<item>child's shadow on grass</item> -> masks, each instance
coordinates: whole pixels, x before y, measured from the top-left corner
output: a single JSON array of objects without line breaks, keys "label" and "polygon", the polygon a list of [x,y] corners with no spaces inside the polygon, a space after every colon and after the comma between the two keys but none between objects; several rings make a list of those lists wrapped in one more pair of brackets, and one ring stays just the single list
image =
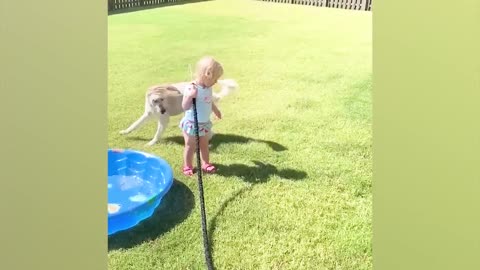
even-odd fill
[{"label": "child's shadow on grass", "polygon": [[142,243],[153,240],[168,231],[187,218],[195,205],[194,196],[191,190],[186,185],[174,179],[173,185],[162,200],[161,204],[157,208],[152,216],[130,229],[116,233],[108,238],[108,250],[125,249],[131,248]]},{"label": "child's shadow on grass", "polygon": [[[266,140],[257,139],[243,136],[232,134],[215,134],[212,139],[210,143],[210,150],[215,150],[219,146],[223,144],[236,143],[240,143],[244,144],[252,142],[264,143],[268,145],[271,149],[277,152],[284,151],[288,149],[286,147],[278,143],[272,141]],[[174,137],[169,137],[162,139],[166,141],[172,142],[183,145],[184,144],[184,140],[182,136],[172,136]]]},{"label": "child's shadow on grass", "polygon": [[216,164],[218,170],[217,170],[216,174],[226,177],[239,177],[246,182],[253,183],[262,183],[267,181],[271,176],[276,175],[282,178],[290,180],[299,180],[303,179],[307,177],[307,172],[291,169],[278,169],[273,165],[268,163],[264,163],[259,161],[253,160],[254,166],[249,166],[245,164],[232,164],[228,165]]}]

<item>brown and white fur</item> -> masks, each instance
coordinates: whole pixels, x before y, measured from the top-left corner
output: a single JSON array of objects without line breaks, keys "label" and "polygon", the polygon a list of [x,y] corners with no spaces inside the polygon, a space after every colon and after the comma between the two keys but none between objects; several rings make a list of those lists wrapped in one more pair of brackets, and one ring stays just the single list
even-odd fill
[{"label": "brown and white fur", "polygon": [[[191,82],[181,82],[179,83],[156,85],[148,88],[145,97],[145,109],[143,115],[126,129],[121,131],[120,134],[128,134],[142,126],[145,123],[150,120],[157,120],[157,130],[152,140],[145,145],[148,146],[152,146],[158,142],[163,132],[167,128],[171,116],[179,115],[184,112],[182,108],[183,91]],[[218,102],[224,97],[228,95],[238,88],[238,84],[233,79],[227,79],[223,80],[219,80],[218,83],[221,87],[221,91],[217,93],[213,92],[213,102]],[[209,135],[209,141],[214,134],[213,130]]]}]

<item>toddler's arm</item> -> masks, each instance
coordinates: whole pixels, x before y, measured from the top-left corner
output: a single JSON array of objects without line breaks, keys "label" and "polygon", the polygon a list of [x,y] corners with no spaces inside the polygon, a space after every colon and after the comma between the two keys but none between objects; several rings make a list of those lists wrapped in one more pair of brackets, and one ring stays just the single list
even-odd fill
[{"label": "toddler's arm", "polygon": [[215,103],[212,102],[212,110],[215,115],[218,119],[221,119],[222,117],[221,113],[217,106],[216,107]]},{"label": "toddler's arm", "polygon": [[182,102],[182,106],[183,110],[187,110],[191,108],[192,104],[192,99],[196,97],[197,93],[197,90],[194,84],[191,84],[185,89],[183,98]]}]

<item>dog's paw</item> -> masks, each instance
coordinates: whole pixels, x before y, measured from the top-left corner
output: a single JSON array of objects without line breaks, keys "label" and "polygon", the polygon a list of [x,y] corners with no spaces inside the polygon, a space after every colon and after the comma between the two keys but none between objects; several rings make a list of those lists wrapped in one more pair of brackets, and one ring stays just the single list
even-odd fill
[{"label": "dog's paw", "polygon": [[121,130],[119,133],[122,135],[124,135],[130,133],[129,131],[125,130]]},{"label": "dog's paw", "polygon": [[156,144],[157,142],[157,140],[152,140],[146,144],[144,145],[147,146],[152,146]]}]

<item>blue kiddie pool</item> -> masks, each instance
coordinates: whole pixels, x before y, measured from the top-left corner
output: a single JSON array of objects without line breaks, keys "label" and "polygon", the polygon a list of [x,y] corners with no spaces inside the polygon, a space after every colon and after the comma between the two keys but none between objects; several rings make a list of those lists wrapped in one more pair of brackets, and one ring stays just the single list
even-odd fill
[{"label": "blue kiddie pool", "polygon": [[131,228],[152,215],[156,207],[160,204],[163,197],[169,190],[173,183],[173,173],[171,167],[165,160],[153,155],[138,151],[130,150],[108,149],[108,235]]}]

